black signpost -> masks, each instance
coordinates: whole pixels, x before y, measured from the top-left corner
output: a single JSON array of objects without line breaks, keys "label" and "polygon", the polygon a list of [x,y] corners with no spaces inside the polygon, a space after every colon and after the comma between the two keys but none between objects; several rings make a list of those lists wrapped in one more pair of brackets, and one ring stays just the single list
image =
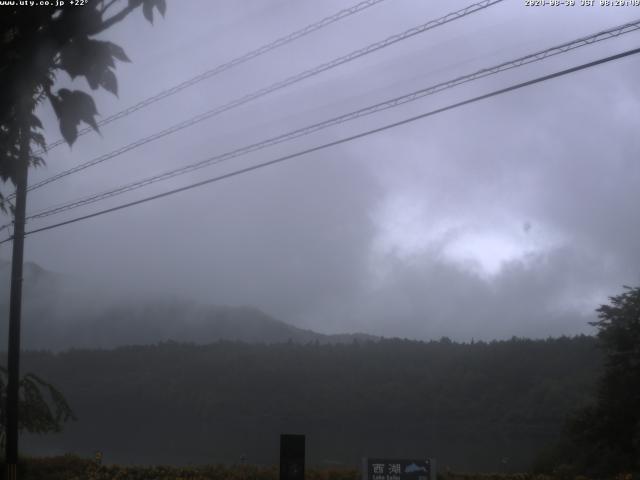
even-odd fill
[{"label": "black signpost", "polygon": [[362,480],[435,480],[435,463],[433,459],[393,459],[371,458],[364,458]]},{"label": "black signpost", "polygon": [[304,480],[305,466],[305,435],[300,435],[282,434],[280,437],[280,471],[279,480]]}]

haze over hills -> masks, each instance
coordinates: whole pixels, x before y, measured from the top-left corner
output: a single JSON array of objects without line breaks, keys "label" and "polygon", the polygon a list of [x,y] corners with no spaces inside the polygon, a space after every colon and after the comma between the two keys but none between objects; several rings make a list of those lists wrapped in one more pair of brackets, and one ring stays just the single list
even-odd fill
[{"label": "haze over hills", "polygon": [[[296,343],[342,343],[357,340],[376,340],[374,336],[363,334],[345,334],[327,335],[299,328],[276,319],[255,308],[244,306],[226,306],[202,305],[190,300],[147,294],[136,297],[95,284],[88,284],[78,279],[49,271],[32,262],[25,262],[24,273],[22,344],[23,349],[60,351],[70,348],[111,348],[124,345],[156,343],[169,340],[205,344],[220,340],[273,343],[292,341]],[[3,260],[0,264],[0,284],[3,294],[0,306],[8,317],[10,263]],[[0,345],[6,346],[7,328],[1,328]]]},{"label": "haze over hills", "polygon": [[[484,471],[519,471],[530,468],[538,452],[557,439],[565,418],[572,410],[591,401],[592,390],[603,362],[593,337],[458,343],[445,338],[428,342],[372,337],[364,334],[326,335],[288,325],[252,307],[204,306],[188,300],[144,295],[134,298],[26,263],[24,277],[23,349],[23,370],[50,380],[66,396],[79,420],[66,425],[61,435],[24,436],[25,451],[35,455],[55,455],[73,451],[89,457],[94,450],[103,451],[108,462],[144,464],[232,463],[245,454],[255,464],[271,464],[277,456],[277,436],[284,432],[303,432],[309,436],[309,465],[356,466],[361,457],[377,455],[431,455],[452,469]],[[5,292],[2,308],[7,309],[9,268],[6,262],[0,266],[0,286]]]}]

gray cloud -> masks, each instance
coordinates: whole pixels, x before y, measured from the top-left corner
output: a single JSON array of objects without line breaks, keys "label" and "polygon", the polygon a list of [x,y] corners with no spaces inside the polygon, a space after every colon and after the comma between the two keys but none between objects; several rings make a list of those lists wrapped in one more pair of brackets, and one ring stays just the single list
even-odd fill
[{"label": "gray cloud", "polygon": [[[49,269],[91,279],[130,293],[151,292],[196,299],[204,303],[254,305],[290,323],[324,332],[360,331],[423,338],[447,335],[459,339],[570,334],[586,331],[594,308],[626,283],[638,284],[640,225],[633,207],[639,203],[638,130],[637,57],[496,98],[258,172],[114,214],[28,237],[26,257]],[[525,9],[520,2],[506,2],[479,14],[426,34],[139,149],[113,161],[30,194],[29,207],[34,210],[108,188],[214,154],[632,19],[635,9]],[[254,47],[344,7],[344,2],[192,2],[170,4],[166,18],[149,27],[139,17],[125,22],[107,36],[124,47],[135,62],[119,66],[120,99],[97,93],[98,108],[104,116]],[[43,178],[318,63],[457,8],[466,2],[391,1],[103,128],[102,134],[83,137],[71,150],[63,146],[50,153],[48,166],[30,177]],[[104,207],[161,191],[412,115],[461,99],[628,48],[638,39],[635,33],[416,102],[405,107],[330,130],[109,201]],[[53,141],[58,129],[50,111],[42,111]],[[58,219],[95,210],[95,205]]]}]

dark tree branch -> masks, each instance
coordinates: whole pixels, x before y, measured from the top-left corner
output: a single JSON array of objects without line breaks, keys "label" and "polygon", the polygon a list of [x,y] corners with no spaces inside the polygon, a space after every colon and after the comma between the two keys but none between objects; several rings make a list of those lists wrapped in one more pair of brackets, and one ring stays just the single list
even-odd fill
[{"label": "dark tree branch", "polygon": [[129,5],[121,10],[121,11],[115,14],[111,17],[103,21],[99,28],[94,31],[88,33],[88,35],[94,35],[100,33],[126,18],[127,15],[137,8],[137,7]]},{"label": "dark tree branch", "polygon": [[120,0],[112,0],[105,5],[103,0],[103,7],[101,11],[101,14],[103,14],[113,5]]}]

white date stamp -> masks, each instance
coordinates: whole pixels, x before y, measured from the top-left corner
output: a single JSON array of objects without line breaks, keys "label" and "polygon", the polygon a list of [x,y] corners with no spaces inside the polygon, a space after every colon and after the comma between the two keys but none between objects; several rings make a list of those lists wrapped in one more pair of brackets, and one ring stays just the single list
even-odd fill
[{"label": "white date stamp", "polygon": [[53,7],[76,6],[83,6],[87,4],[89,0],[0,0],[0,6],[9,6],[32,7]]},{"label": "white date stamp", "polygon": [[524,6],[527,7],[640,7],[640,0],[524,0]]}]

